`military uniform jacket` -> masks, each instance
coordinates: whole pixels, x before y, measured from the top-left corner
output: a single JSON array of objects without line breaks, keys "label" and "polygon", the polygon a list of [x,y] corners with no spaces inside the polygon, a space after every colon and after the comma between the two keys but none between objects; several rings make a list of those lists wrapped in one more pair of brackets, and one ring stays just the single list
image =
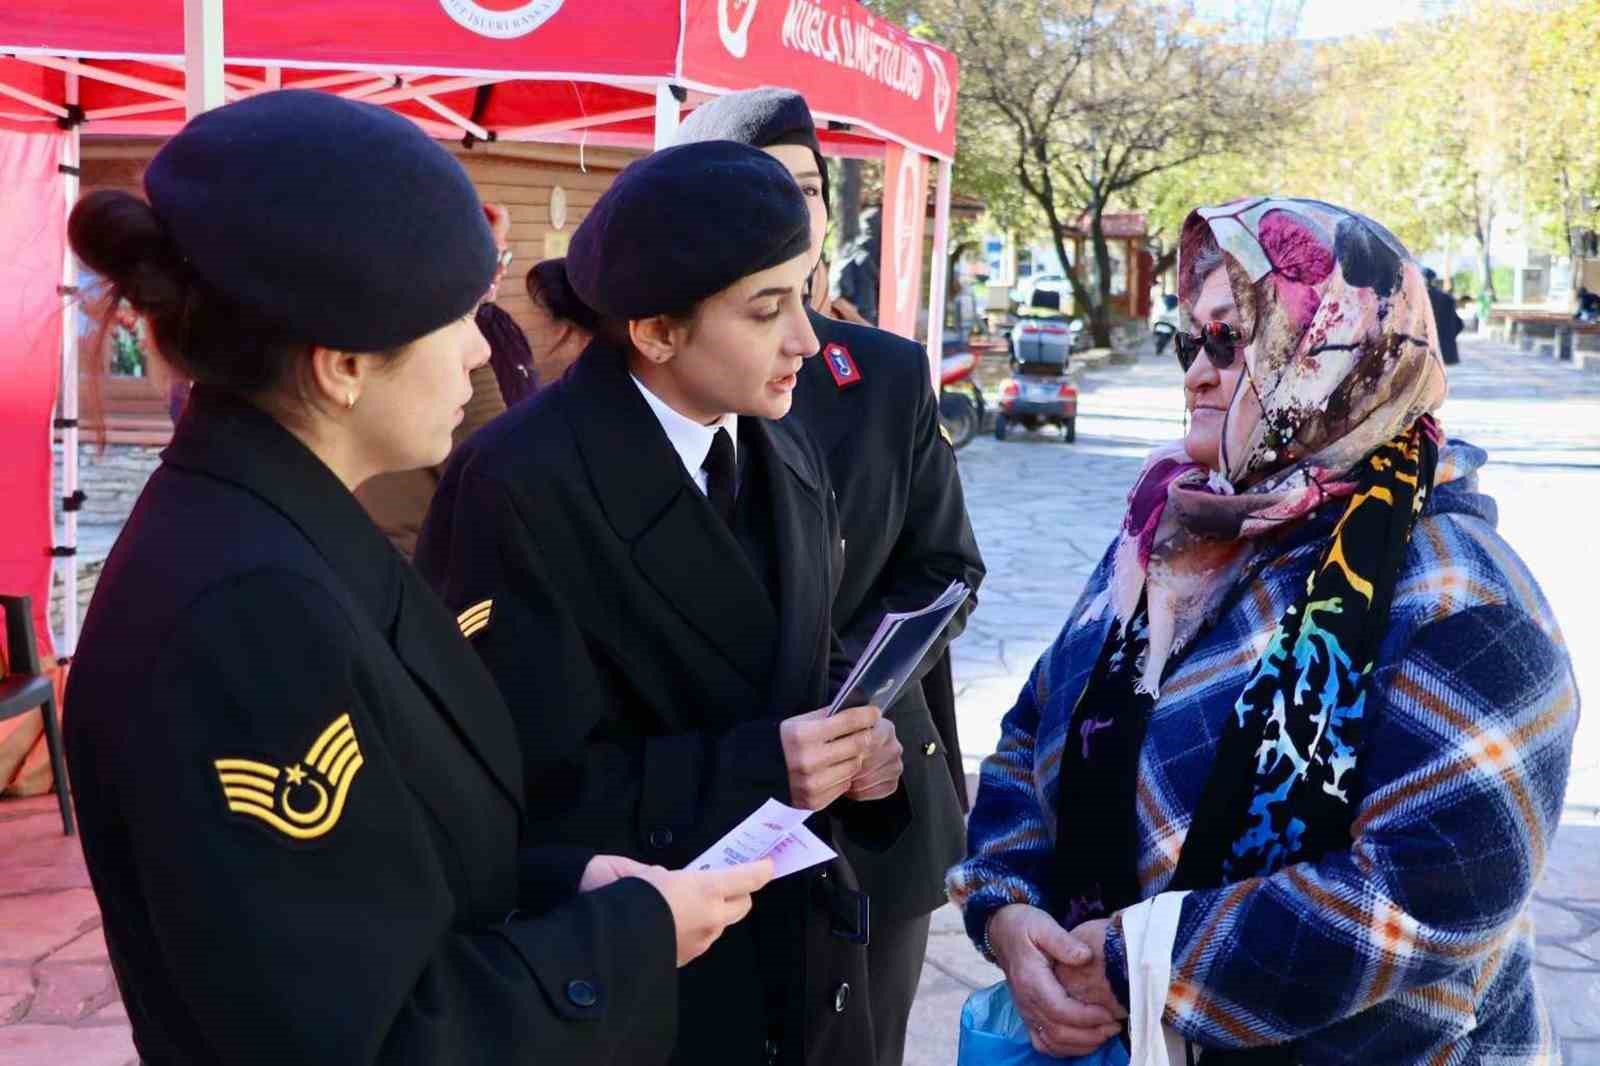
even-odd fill
[{"label": "military uniform jacket", "polygon": [[676,989],[673,919],[659,893],[637,879],[573,897],[588,852],[519,852],[523,771],[507,709],[449,613],[393,551],[331,471],[271,417],[248,405],[200,388],[109,558],[92,604],[68,687],[67,746],[89,872],[103,912],[106,939],[141,1058],[148,1064],[659,1063],[673,1037]]},{"label": "military uniform jacket", "polygon": [[[683,867],[769,798],[789,799],[778,723],[825,703],[832,641],[829,615],[841,549],[832,495],[819,452],[794,426],[741,417],[740,464],[761,463],[767,496],[751,500],[747,484],[739,506],[758,504],[769,522],[776,597],[745,558],[744,549],[693,482],[628,374],[622,353],[597,340],[562,379],[472,438],[449,464],[419,543],[417,563],[455,610],[474,620],[473,641],[497,680],[523,733],[529,813],[542,840],[622,853],[671,868]],[[678,1062],[869,1063],[873,1045],[865,976],[861,899],[848,864],[840,860],[775,882],[757,894],[753,914],[682,971]],[[838,803],[808,823],[825,840],[852,834],[870,846],[885,847],[904,828],[906,808],[899,795],[872,804]]]},{"label": "military uniform jacket", "polygon": [[[965,507],[953,449],[941,436],[926,352],[921,346],[884,330],[848,324],[812,312],[811,320],[823,353],[802,368],[790,419],[802,422],[823,449],[837,495],[846,562],[832,614],[847,669],[863,651],[886,612],[922,608],[958,578],[976,590],[985,572]],[[880,853],[850,850],[850,858],[872,901],[874,918],[889,920],[925,915],[944,903],[944,872],[964,857],[964,775],[949,678],[946,644],[961,632],[975,599],[970,599],[924,662],[925,675],[909,686],[889,712],[905,751],[903,783],[913,812],[912,826],[891,849]]]}]

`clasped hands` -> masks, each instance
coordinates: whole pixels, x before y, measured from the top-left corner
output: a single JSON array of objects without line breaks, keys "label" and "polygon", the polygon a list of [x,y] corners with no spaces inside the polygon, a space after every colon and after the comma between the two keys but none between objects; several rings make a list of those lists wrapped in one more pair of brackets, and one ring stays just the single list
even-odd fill
[{"label": "clasped hands", "polygon": [[990,918],[987,929],[988,942],[1007,978],[1016,1007],[1028,1025],[1033,1046],[1040,1053],[1060,1058],[1088,1054],[1119,1032],[1127,1015],[1105,977],[1104,947],[1107,921],[1102,919],[1082,923],[1069,932],[1043,910],[1023,903],[1003,907]]},{"label": "clasped hands", "polygon": [[876,707],[869,705],[846,709],[829,718],[826,707],[781,721],[780,737],[787,770],[791,803],[806,810],[822,810],[841,797],[865,801],[887,798],[896,792],[902,772],[902,751],[893,723]]}]

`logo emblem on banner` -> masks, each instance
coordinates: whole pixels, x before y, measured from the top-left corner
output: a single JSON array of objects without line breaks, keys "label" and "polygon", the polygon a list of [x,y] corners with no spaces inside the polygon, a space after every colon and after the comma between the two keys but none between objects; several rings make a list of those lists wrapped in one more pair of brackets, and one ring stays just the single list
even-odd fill
[{"label": "logo emblem on banner", "polygon": [[[758,0],[717,0],[719,34],[723,45],[734,58],[743,59],[747,53],[749,29],[757,8]],[[742,13],[737,16],[737,26],[730,9],[742,9]]]},{"label": "logo emblem on banner", "polygon": [[450,18],[468,30],[483,36],[502,39],[510,39],[524,36],[536,30],[557,13],[565,0],[439,0],[440,6]]},{"label": "logo emblem on banner", "polygon": [[926,210],[925,195],[917,195],[916,185],[919,174],[919,159],[915,151],[907,150],[902,153],[896,181],[896,199],[893,223],[894,227],[895,306],[898,313],[905,315],[913,289],[912,265],[915,261],[914,234],[918,213]]},{"label": "logo emblem on banner", "polygon": [[925,47],[923,50],[933,74],[934,82],[933,102],[936,130],[942,131],[949,112],[952,94],[950,81],[942,59],[934,50]]}]

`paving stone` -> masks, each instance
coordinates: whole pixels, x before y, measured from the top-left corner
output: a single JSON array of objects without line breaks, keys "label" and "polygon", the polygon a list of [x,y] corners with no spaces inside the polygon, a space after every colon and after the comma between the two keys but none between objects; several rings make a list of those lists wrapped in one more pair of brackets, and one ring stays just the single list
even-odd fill
[{"label": "paving stone", "polygon": [[129,1030],[113,1026],[71,1027],[29,1024],[0,1028],[0,1060],[10,1066],[136,1066],[138,1060]]},{"label": "paving stone", "polygon": [[20,1019],[26,1012],[33,999],[34,983],[30,968],[25,964],[0,964],[0,1026],[8,1025]]},{"label": "paving stone", "polygon": [[97,920],[95,927],[86,931],[75,940],[51,953],[40,965],[60,963],[91,962],[107,962],[109,956],[102,928]]},{"label": "paving stone", "polygon": [[68,1023],[75,1022],[99,1010],[118,995],[109,962],[45,963],[35,966],[36,994],[25,1019],[30,1023]]},{"label": "paving stone", "polygon": [[1530,904],[1529,913],[1534,919],[1539,941],[1547,943],[1555,939],[1565,943],[1577,941],[1592,924],[1557,900],[1536,899]]},{"label": "paving stone", "polygon": [[85,889],[66,890],[0,899],[0,961],[32,962],[71,942],[86,929],[98,924],[99,914],[92,891]]},{"label": "paving stone", "polygon": [[129,1022],[128,1015],[123,1001],[118,997],[84,1019],[80,1025],[120,1025],[127,1026]]}]

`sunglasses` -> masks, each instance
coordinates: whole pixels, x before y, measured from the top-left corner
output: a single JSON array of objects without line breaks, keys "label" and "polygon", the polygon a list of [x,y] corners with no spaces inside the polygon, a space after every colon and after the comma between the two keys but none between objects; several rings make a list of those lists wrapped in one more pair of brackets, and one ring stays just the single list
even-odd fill
[{"label": "sunglasses", "polygon": [[1243,343],[1243,339],[1239,332],[1226,322],[1212,321],[1202,325],[1197,334],[1178,332],[1174,337],[1176,356],[1182,368],[1186,373],[1203,350],[1216,370],[1225,370],[1232,366]]}]

